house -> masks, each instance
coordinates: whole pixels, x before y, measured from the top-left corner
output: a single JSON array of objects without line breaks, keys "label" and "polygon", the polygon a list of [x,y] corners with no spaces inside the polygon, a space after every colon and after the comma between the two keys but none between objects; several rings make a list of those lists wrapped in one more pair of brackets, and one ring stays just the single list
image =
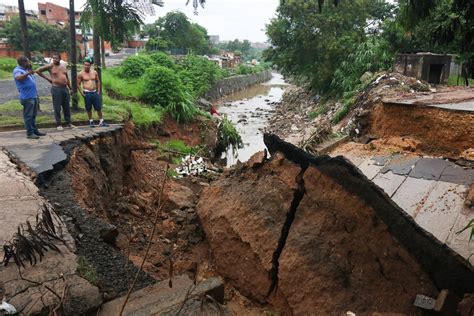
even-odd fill
[{"label": "house", "polygon": [[426,81],[433,84],[446,84],[450,74],[450,69],[452,56],[448,55],[436,54],[424,52],[425,53],[407,54],[397,54],[394,67],[394,71],[404,75],[414,77],[418,79]]},{"label": "house", "polygon": [[[49,2],[44,3],[38,3],[39,19],[44,22],[51,25],[57,25],[64,26],[69,24],[69,9]],[[77,11],[73,14],[75,15],[75,20],[78,21],[81,15],[81,12]]]}]

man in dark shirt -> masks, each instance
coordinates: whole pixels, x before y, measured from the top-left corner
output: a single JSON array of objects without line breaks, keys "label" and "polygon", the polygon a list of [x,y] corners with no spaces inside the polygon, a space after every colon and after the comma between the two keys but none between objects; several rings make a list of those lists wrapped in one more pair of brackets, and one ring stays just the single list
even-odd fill
[{"label": "man in dark shirt", "polygon": [[41,136],[45,136],[47,134],[39,132],[36,126],[36,118],[38,107],[38,97],[36,85],[36,80],[34,76],[34,71],[32,70],[30,61],[25,56],[21,56],[17,59],[18,65],[13,71],[13,75],[19,94],[20,103],[23,105],[23,115],[27,136],[30,139],[37,139]]}]

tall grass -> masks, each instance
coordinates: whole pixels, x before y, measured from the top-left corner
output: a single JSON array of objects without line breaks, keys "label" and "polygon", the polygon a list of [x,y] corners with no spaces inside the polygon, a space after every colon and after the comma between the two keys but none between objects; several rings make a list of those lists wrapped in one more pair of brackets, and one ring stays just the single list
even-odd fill
[{"label": "tall grass", "polygon": [[107,69],[102,72],[102,84],[106,89],[111,91],[118,96],[125,98],[129,98],[138,100],[142,97],[143,91],[143,82],[142,78],[128,80],[126,79],[119,78],[116,73],[118,68],[110,68],[112,69]]}]

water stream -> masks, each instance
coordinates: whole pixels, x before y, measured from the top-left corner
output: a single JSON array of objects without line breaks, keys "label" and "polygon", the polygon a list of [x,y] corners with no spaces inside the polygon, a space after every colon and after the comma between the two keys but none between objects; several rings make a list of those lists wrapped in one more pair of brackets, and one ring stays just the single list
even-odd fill
[{"label": "water stream", "polygon": [[239,160],[242,162],[246,161],[255,153],[264,149],[263,136],[262,130],[267,125],[267,119],[271,116],[274,111],[274,103],[281,100],[285,87],[288,86],[284,81],[282,75],[273,72],[272,79],[264,83],[256,85],[223,98],[218,101],[218,111],[223,115],[227,115],[228,119],[235,125],[242,137],[244,147],[235,152],[230,149],[223,154],[222,158],[227,158],[227,166],[232,166]]}]

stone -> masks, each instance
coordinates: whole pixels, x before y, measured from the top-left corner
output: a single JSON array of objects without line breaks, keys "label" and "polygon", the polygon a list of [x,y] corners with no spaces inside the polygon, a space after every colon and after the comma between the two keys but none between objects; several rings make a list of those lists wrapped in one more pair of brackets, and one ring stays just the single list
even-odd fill
[{"label": "stone", "polygon": [[392,196],[393,201],[399,206],[408,214],[411,216],[415,216],[419,209],[421,209],[436,184],[436,181],[430,180],[420,179],[408,177],[397,190]]},{"label": "stone", "polygon": [[116,226],[108,223],[106,223],[103,228],[100,229],[100,236],[102,240],[111,245],[115,245],[116,243],[116,239],[118,235],[118,230]]},{"label": "stone", "polygon": [[[125,308],[123,315],[143,316],[154,315],[177,315],[177,313],[183,306],[182,315],[199,315],[200,304],[192,304],[192,301],[197,300],[201,297],[206,294],[210,296],[219,303],[223,305],[224,295],[224,287],[222,281],[216,278],[211,278],[199,281],[195,285],[192,280],[185,275],[181,275],[175,277],[170,280],[165,280],[137,291],[132,292]],[[125,299],[124,296],[103,304],[98,314],[100,316],[118,316]],[[191,306],[185,306],[186,302]],[[173,285],[170,288],[169,284]]]},{"label": "stone", "polygon": [[416,164],[419,160],[420,159],[419,157],[415,157],[402,155],[397,155],[390,160],[388,164],[384,166],[384,168],[380,171],[383,173],[390,171],[391,171],[396,174],[401,175],[408,175],[414,168]]},{"label": "stone", "polygon": [[173,181],[170,181],[166,183],[167,188],[164,195],[165,197],[165,203],[168,203],[170,207],[175,208],[182,209],[187,208],[191,208],[194,206],[196,197],[193,191],[189,188],[179,184]]},{"label": "stone", "polygon": [[422,158],[416,164],[414,168],[409,175],[410,177],[421,178],[428,180],[439,180],[440,177],[445,168],[448,166],[448,162],[442,159]]},{"label": "stone", "polygon": [[472,316],[474,313],[474,294],[472,293],[467,293],[469,294],[465,294],[462,300],[458,305],[457,312],[458,312],[460,316]]},{"label": "stone", "polygon": [[437,182],[426,201],[418,212],[415,211],[414,217],[417,224],[431,233],[442,242],[445,243],[453,227],[458,216],[462,211],[464,203],[464,197],[467,191],[467,187],[445,182]]},{"label": "stone", "polygon": [[440,177],[440,181],[448,182],[465,185],[469,186],[474,183],[474,169],[470,169],[464,168],[455,164],[449,161],[447,165],[443,171]]},{"label": "stone", "polygon": [[427,310],[433,310],[436,303],[436,301],[435,299],[424,295],[418,294],[415,299],[414,305],[417,307]]},{"label": "stone", "polygon": [[378,165],[370,158],[368,159],[367,159],[358,166],[358,167],[363,174],[370,180],[374,179],[377,174],[379,173],[383,166]]},{"label": "stone", "polygon": [[267,151],[266,149],[262,151],[260,151],[251,156],[249,160],[248,160],[246,164],[251,168],[257,168],[261,166],[265,161],[267,158]]},{"label": "stone", "polygon": [[392,196],[400,186],[406,180],[405,176],[398,175],[391,172],[386,172],[388,173],[379,173],[373,180],[373,182],[383,190],[387,195]]}]

